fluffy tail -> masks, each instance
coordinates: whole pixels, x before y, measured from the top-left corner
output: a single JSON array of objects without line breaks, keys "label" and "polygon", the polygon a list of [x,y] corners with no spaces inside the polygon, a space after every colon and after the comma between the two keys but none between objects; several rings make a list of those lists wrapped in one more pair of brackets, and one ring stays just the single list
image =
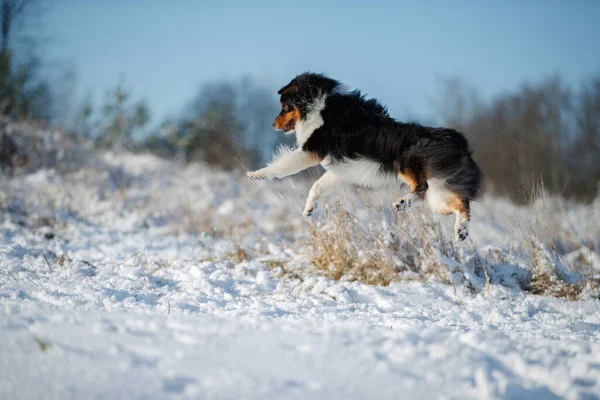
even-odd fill
[{"label": "fluffy tail", "polygon": [[474,200],[480,197],[484,193],[483,182],[483,173],[470,155],[464,155],[461,160],[460,165],[451,175],[446,178],[446,182],[448,189],[460,196],[461,198],[469,200]]}]

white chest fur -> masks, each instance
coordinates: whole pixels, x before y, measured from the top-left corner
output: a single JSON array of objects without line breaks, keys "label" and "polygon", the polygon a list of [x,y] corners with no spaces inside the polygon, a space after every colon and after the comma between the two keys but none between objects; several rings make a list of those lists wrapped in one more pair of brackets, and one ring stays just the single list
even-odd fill
[{"label": "white chest fur", "polygon": [[323,125],[324,121],[322,117],[321,112],[325,107],[326,96],[320,96],[315,101],[310,107],[305,118],[296,125],[295,130],[297,145],[300,149],[314,131]]}]

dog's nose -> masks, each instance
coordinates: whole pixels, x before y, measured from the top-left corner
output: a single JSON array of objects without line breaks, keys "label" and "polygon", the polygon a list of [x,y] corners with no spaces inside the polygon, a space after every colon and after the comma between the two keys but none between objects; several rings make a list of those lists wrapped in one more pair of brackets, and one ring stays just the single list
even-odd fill
[{"label": "dog's nose", "polygon": [[275,120],[272,124],[272,126],[275,126]]}]

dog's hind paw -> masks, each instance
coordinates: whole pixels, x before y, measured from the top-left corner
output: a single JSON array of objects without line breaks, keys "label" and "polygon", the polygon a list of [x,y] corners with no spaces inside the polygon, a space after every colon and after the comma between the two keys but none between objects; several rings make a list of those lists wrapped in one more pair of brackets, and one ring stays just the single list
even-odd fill
[{"label": "dog's hind paw", "polygon": [[412,195],[408,195],[395,201],[393,204],[394,209],[397,211],[404,213],[408,212],[409,210],[412,206]]},{"label": "dog's hind paw", "polygon": [[469,233],[468,232],[468,227],[465,225],[460,225],[457,230],[456,233],[456,240],[459,241],[465,241],[468,237]]}]

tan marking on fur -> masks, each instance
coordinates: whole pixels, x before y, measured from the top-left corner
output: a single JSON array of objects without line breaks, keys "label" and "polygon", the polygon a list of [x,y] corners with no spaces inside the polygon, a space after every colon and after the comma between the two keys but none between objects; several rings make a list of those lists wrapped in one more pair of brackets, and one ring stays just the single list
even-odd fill
[{"label": "tan marking on fur", "polygon": [[316,164],[320,163],[324,158],[320,156],[316,153],[312,152],[305,152],[309,158],[309,160],[315,163]]},{"label": "tan marking on fur", "polygon": [[296,106],[294,106],[294,109],[282,115],[278,115],[275,120],[275,125],[276,129],[278,129],[282,130],[289,122],[289,121],[293,119],[295,124],[298,124],[300,121],[300,113]]},{"label": "tan marking on fur", "polygon": [[406,168],[399,172],[399,177],[405,182],[409,184],[410,188],[410,193],[414,194],[417,190],[417,188],[420,182],[427,182],[427,174],[422,176],[418,176],[412,169]]},{"label": "tan marking on fur", "polygon": [[439,212],[444,215],[448,215],[456,212],[460,214],[465,216],[470,221],[470,210],[466,209],[462,199],[458,196],[454,196],[448,200],[445,205],[444,209]]},{"label": "tan marking on fur", "polygon": [[[401,179],[409,185],[410,189],[410,193],[415,193],[418,183],[415,178],[412,174],[400,172],[399,175]],[[407,172],[409,171],[404,171]]]}]

